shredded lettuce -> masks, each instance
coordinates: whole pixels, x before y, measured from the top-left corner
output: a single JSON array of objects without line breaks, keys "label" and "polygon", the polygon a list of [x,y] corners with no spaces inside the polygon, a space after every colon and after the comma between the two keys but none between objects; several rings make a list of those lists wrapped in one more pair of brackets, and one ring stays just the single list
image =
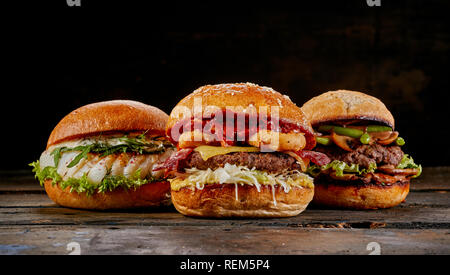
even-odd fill
[{"label": "shredded lettuce", "polygon": [[107,191],[112,191],[117,188],[120,187],[126,190],[133,188],[135,189],[156,179],[151,178],[147,179],[140,179],[140,170],[136,171],[131,177],[107,175],[100,184],[94,184],[89,181],[86,174],[79,178],[70,178],[64,181],[57,171],[56,167],[48,166],[43,169],[42,170],[38,161],[34,162],[29,164],[33,169],[32,171],[42,186],[46,180],[52,180],[52,185],[59,184],[60,188],[63,189],[70,188],[69,192],[85,193],[89,196],[95,193],[103,193]]},{"label": "shredded lettuce", "polygon": [[308,168],[307,173],[314,177],[318,176],[321,172],[330,169],[334,170],[336,174],[336,176],[340,177],[344,176],[344,173],[354,173],[360,175],[361,175],[374,172],[377,168],[377,167],[376,163],[371,163],[368,168],[366,168],[360,169],[358,164],[353,164],[349,165],[346,163],[342,161],[337,160],[333,160],[333,161],[325,165],[321,166],[316,165],[312,165]]},{"label": "shredded lettuce", "polygon": [[415,164],[415,163],[412,157],[405,153],[401,161],[397,167],[397,168],[402,169],[406,169],[411,168],[418,169],[419,171],[416,175],[411,178],[415,178],[421,175],[422,171],[422,166],[420,165]]},{"label": "shredded lettuce", "polygon": [[299,171],[287,171],[278,174],[274,174],[245,167],[233,165],[226,163],[225,166],[213,170],[209,168],[206,170],[201,170],[194,168],[186,169],[187,176],[184,180],[176,179],[169,179],[172,190],[178,190],[184,187],[196,188],[202,190],[206,184],[222,184],[226,183],[231,184],[246,184],[255,186],[259,192],[261,185],[282,185],[286,193],[293,186],[313,188],[313,179],[307,175]]}]

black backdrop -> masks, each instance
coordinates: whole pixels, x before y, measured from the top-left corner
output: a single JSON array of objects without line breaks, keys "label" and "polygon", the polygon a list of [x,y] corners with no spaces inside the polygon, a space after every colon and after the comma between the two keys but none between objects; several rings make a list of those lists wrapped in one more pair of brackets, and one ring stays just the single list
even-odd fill
[{"label": "black backdrop", "polygon": [[448,69],[450,43],[448,17],[450,1],[381,1],[381,7],[368,7],[365,1],[298,1],[297,5],[282,1],[268,4],[255,1],[228,1],[212,6],[212,2],[168,3],[163,5],[149,4],[132,4],[128,1],[97,1],[81,0],[82,7],[69,7],[63,1],[20,2],[2,9],[2,43],[4,47],[4,76],[1,113],[3,122],[1,170],[26,169],[28,163],[38,158],[52,129],[63,116],[72,110],[85,104],[109,99],[134,99],[160,108],[168,113],[179,100],[201,85],[231,82],[252,82],[271,87],[288,95],[300,106],[311,97],[326,91],[343,88],[363,91],[378,97],[388,106],[396,119],[397,129],[407,142],[405,148],[418,162],[428,166],[449,165],[448,126],[450,90]]}]

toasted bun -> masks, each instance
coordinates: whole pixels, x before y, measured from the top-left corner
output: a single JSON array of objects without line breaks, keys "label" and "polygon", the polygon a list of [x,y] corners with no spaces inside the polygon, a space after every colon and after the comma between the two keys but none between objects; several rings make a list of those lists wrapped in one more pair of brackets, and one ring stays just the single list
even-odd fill
[{"label": "toasted bun", "polygon": [[134,101],[126,100],[115,100],[113,101],[107,101],[90,104],[81,107],[73,111],[63,118],[57,125],[52,132],[47,143],[47,148],[53,145],[64,141],[102,133],[138,131],[148,131],[153,134],[164,134],[166,123],[168,118],[167,114],[158,108]]},{"label": "toasted bun", "polygon": [[118,189],[102,193],[96,193],[88,197],[85,193],[70,192],[68,187],[64,190],[61,189],[58,184],[52,184],[52,180],[46,180],[44,186],[49,197],[56,203],[61,206],[73,208],[97,210],[120,209],[124,209],[148,207],[152,207],[170,204],[170,184],[167,182],[156,182],[143,185],[136,189],[128,189],[130,190]]},{"label": "toasted bun", "polygon": [[384,186],[376,184],[352,184],[351,182],[347,182],[344,184],[334,183],[331,181],[324,184],[315,182],[314,198],[312,204],[330,207],[353,209],[374,209],[394,207],[404,201],[409,192],[410,182],[396,183],[389,186]]},{"label": "toasted bun", "polygon": [[307,102],[301,108],[308,118],[313,126],[329,122],[344,120],[354,120],[352,119],[367,120],[377,122],[394,128],[395,124],[393,116],[383,103],[378,99],[372,96],[360,92],[344,90],[337,90],[324,93],[311,99]]},{"label": "toasted bun", "polygon": [[[254,186],[244,185],[238,185],[238,198],[236,201],[236,186],[233,184],[215,184],[205,186],[203,190],[195,189],[183,188],[178,191],[171,190],[173,204],[179,212],[187,216],[208,217],[255,217],[266,218],[273,217],[286,217],[295,216],[302,212],[313,198],[314,192],[314,188],[292,188],[287,194],[282,187],[275,187],[275,195],[272,192],[272,187],[268,186],[261,187],[260,193]],[[276,205],[274,203],[275,196]]]},{"label": "toasted bun", "polygon": [[[223,84],[202,86],[180,101],[175,107],[171,113],[167,125],[167,134],[170,135],[170,130],[176,123],[192,117],[199,112],[193,108],[195,103],[201,99],[203,116],[208,116],[218,109],[225,110],[225,109],[239,113],[245,112],[252,113],[252,109],[258,112],[261,107],[267,107],[267,116],[271,117],[273,112],[271,106],[278,106],[278,117],[290,123],[298,125],[305,132],[312,135],[313,131],[311,125],[302,110],[292,102],[289,98],[273,90],[272,88],[259,86],[251,83],[237,83],[235,84]],[[213,106],[218,108],[210,108]]]}]

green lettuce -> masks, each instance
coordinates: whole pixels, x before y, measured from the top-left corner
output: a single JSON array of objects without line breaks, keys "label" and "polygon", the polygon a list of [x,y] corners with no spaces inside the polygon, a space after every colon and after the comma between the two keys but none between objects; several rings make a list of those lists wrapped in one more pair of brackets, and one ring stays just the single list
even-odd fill
[{"label": "green lettuce", "polygon": [[411,168],[418,169],[419,171],[416,175],[411,178],[415,178],[421,175],[422,171],[422,166],[415,163],[412,157],[405,153],[401,161],[397,167],[397,168],[402,169],[406,169]]},{"label": "green lettuce", "polygon": [[[314,177],[318,176],[321,172],[329,169],[333,169],[338,177],[344,176],[344,173],[349,173],[361,175],[366,175],[364,174],[375,172],[378,166],[374,163],[371,163],[368,168],[360,169],[358,164],[353,164],[349,165],[342,161],[337,160],[333,160],[333,161],[326,165],[321,166],[315,165],[310,166],[307,171],[310,175]],[[417,174],[411,178],[415,178],[419,176],[422,172],[422,166],[415,164],[413,159],[407,154],[405,154],[402,159],[400,163],[396,168],[403,169],[414,168],[419,170],[418,174]]]},{"label": "green lettuce", "polygon": [[336,176],[340,177],[344,176],[344,173],[354,173],[360,175],[369,173],[373,172],[377,169],[377,165],[375,163],[371,163],[368,168],[366,168],[360,169],[359,165],[357,164],[353,164],[349,165],[346,163],[342,161],[337,160],[333,160],[333,161],[323,166],[313,165],[308,168],[307,172],[314,177],[318,176],[320,173],[322,171],[330,169],[334,170],[336,174]]},{"label": "green lettuce", "polygon": [[136,171],[131,177],[107,175],[100,184],[92,184],[88,179],[86,174],[79,178],[70,178],[64,181],[57,171],[56,167],[47,166],[42,170],[38,161],[34,162],[29,164],[33,168],[32,170],[41,185],[42,186],[46,180],[52,180],[52,185],[59,184],[61,189],[69,188],[70,192],[84,193],[89,196],[95,193],[102,193],[113,190],[120,187],[126,190],[133,188],[135,189],[145,184],[155,181],[155,178],[143,179],[140,178],[140,170]]}]

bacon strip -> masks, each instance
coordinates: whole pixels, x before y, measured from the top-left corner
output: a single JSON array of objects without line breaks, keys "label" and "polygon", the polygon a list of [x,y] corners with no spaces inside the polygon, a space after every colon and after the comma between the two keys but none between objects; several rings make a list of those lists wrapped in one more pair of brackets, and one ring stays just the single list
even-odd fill
[{"label": "bacon strip", "polygon": [[302,158],[308,159],[312,162],[320,166],[325,165],[331,162],[330,158],[325,154],[319,152],[306,150],[302,150],[300,151],[294,152]]},{"label": "bacon strip", "polygon": [[163,163],[158,164],[154,166],[153,171],[158,171],[164,169],[166,169],[165,175],[172,171],[176,171],[178,170],[179,162],[185,159],[191,154],[194,149],[192,148],[188,148],[186,149],[182,149],[173,154]]},{"label": "bacon strip", "polygon": [[[200,120],[195,121],[194,117],[184,119],[177,122],[169,129],[165,132],[173,144],[178,145],[179,138],[183,132],[197,130],[210,132],[215,135],[217,141],[220,141],[229,145],[238,146],[244,144],[248,144],[248,141],[251,135],[262,129],[266,130],[270,130],[283,133],[304,133],[307,142],[304,149],[309,150],[315,147],[316,143],[315,137],[311,128],[306,125],[295,123],[291,123],[280,118],[277,125],[269,118],[264,119],[257,116],[251,116],[244,113],[245,120],[240,123],[237,118],[239,114],[235,112],[230,112],[223,110],[223,115],[217,120],[215,116],[211,117],[205,117]],[[229,120],[225,119],[230,115],[233,119]],[[233,131],[226,131],[229,126]],[[197,121],[197,128],[194,126]]]}]

